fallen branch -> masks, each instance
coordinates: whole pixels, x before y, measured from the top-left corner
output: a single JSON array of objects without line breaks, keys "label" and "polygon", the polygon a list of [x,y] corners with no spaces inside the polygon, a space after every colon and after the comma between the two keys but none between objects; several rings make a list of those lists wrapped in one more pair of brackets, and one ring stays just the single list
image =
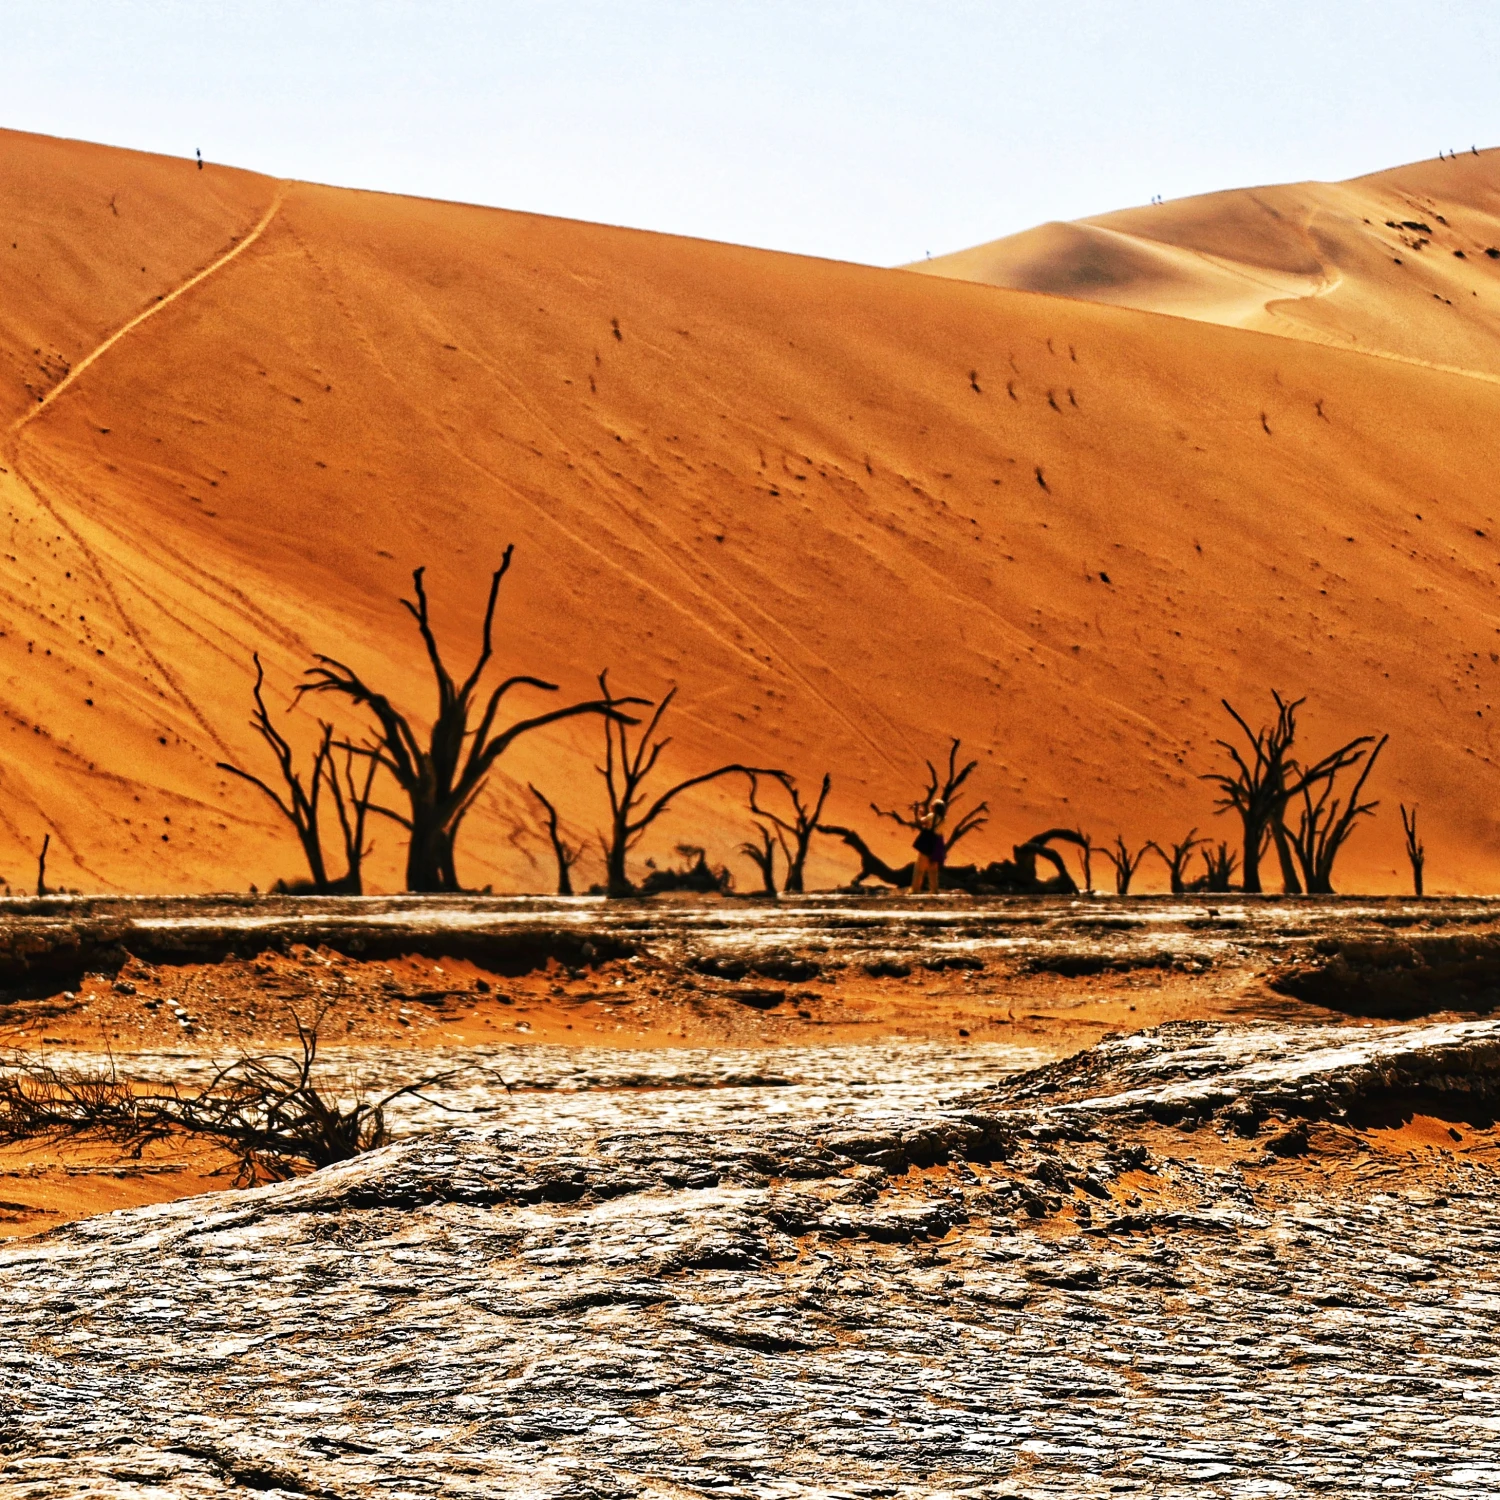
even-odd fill
[{"label": "fallen branch", "polygon": [[69,1138],[107,1141],[138,1157],[147,1145],[181,1134],[206,1138],[232,1152],[240,1160],[239,1185],[294,1176],[296,1162],[315,1169],[349,1159],[389,1143],[384,1110],[397,1098],[415,1095],[452,1075],[432,1075],[392,1091],[377,1100],[356,1099],[348,1108],[325,1094],[329,1080],[315,1076],[321,1011],[310,1025],[292,1013],[301,1055],[243,1056],[218,1068],[203,1088],[187,1094],[173,1084],[164,1092],[150,1092],[118,1072],[111,1057],[107,1069],[91,1072],[21,1055],[0,1075],[0,1142]]}]

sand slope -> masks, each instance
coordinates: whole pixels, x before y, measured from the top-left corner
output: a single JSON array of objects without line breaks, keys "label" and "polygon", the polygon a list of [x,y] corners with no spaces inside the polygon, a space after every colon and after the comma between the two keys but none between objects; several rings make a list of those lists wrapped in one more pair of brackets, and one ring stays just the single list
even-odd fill
[{"label": "sand slope", "polygon": [[1500,149],[1404,166],[1343,183],[1307,183],[1222,192],[1065,223],[1055,223],[910,266],[919,272],[1114,304],[1286,335],[1500,378]]},{"label": "sand slope", "polygon": [[[253,792],[214,767],[258,752],[245,727],[252,647],[282,700],[314,648],[354,661],[414,708],[431,698],[419,643],[395,601],[424,562],[454,658],[477,625],[486,573],[514,540],[498,667],[541,674],[582,696],[606,664],[620,687],[682,690],[666,767],[682,776],[723,759],[770,761],[837,781],[830,815],[875,826],[866,804],[905,796],[950,731],[974,745],[995,823],[969,847],[985,859],[1057,821],[1137,841],[1215,825],[1202,784],[1226,691],[1248,706],[1274,686],[1310,695],[1309,739],[1389,729],[1382,819],[1352,847],[1345,882],[1400,888],[1398,798],[1422,803],[1435,887],[1492,889],[1500,878],[1490,705],[1500,651],[1500,533],[1494,479],[1500,385],[1418,365],[1105,305],[464,206],[339,191],[11,133],[0,135],[0,199],[17,248],[0,250],[7,541],[0,558],[0,875],[23,881],[44,828],[53,830],[55,878],[90,888],[239,888],[296,870],[295,847]],[[523,790],[530,777],[558,796],[580,841],[603,824],[596,729],[563,726],[518,744],[474,814],[459,853],[467,881],[546,890],[551,866]],[[723,859],[752,831],[736,796],[707,789],[640,847],[660,861],[689,836]],[[376,876],[396,881],[399,838],[380,826]],[[847,878],[853,867],[832,844],[819,855],[817,879]],[[1455,296],[1452,321],[1482,324]]]}]

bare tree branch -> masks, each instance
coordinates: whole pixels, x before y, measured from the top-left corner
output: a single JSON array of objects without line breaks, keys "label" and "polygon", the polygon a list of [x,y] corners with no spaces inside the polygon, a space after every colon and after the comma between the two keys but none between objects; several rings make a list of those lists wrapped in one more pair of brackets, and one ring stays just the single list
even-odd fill
[{"label": "bare tree branch", "polygon": [[557,894],[561,896],[572,896],[574,892],[571,879],[571,871],[582,851],[580,847],[571,846],[564,841],[560,833],[558,812],[552,802],[532,783],[528,783],[528,789],[546,812],[548,823],[548,831],[558,869]]},{"label": "bare tree branch", "polygon": [[775,878],[775,857],[778,846],[786,854],[786,847],[778,830],[758,821],[755,825],[759,838],[759,843],[745,842],[739,846],[740,851],[752,860],[761,874],[764,895],[773,896],[778,894]]},{"label": "bare tree branch", "polygon": [[1185,838],[1172,844],[1169,849],[1154,841],[1147,846],[1159,855],[1168,866],[1170,887],[1173,894],[1182,894],[1187,890],[1186,870],[1192,852],[1206,842],[1197,837],[1195,828],[1190,830]]},{"label": "bare tree branch", "polygon": [[189,1094],[172,1085],[164,1092],[152,1092],[118,1073],[111,1058],[108,1067],[94,1072],[55,1066],[48,1060],[21,1058],[0,1073],[0,1141],[77,1138],[106,1140],[138,1153],[148,1143],[181,1135],[206,1137],[229,1149],[241,1160],[240,1184],[290,1176],[293,1162],[316,1168],[346,1160],[389,1141],[384,1111],[396,1098],[415,1095],[452,1075],[435,1073],[374,1100],[360,1099],[347,1109],[331,1096],[318,1067],[319,1031],[326,1008],[308,1024],[292,1011],[300,1055],[243,1056],[219,1067]]},{"label": "bare tree branch", "polygon": [[313,892],[326,894],[329,883],[322,846],[319,816],[320,795],[331,768],[333,729],[324,723],[306,786],[295,764],[295,753],[270,716],[264,697],[264,668],[258,653],[253,653],[256,675],[252,690],[254,705],[250,726],[273,753],[285,790],[285,796],[259,777],[227,762],[218,762],[218,767],[258,788],[293,827],[307,863]]},{"label": "bare tree branch", "polygon": [[1343,761],[1315,784],[1319,789],[1315,800],[1310,785],[1304,785],[1302,791],[1303,805],[1296,834],[1291,835],[1291,842],[1302,868],[1307,891],[1312,894],[1333,894],[1332,878],[1334,863],[1359,818],[1373,814],[1379,802],[1361,803],[1359,799],[1366,781],[1388,739],[1388,735],[1382,737],[1364,759],[1364,765],[1345,803],[1333,795],[1339,771],[1349,764]]},{"label": "bare tree branch", "polygon": [[1275,840],[1287,890],[1294,892],[1300,888],[1283,819],[1287,804],[1310,787],[1357,763],[1371,736],[1357,737],[1309,767],[1300,765],[1292,755],[1297,731],[1296,714],[1306,699],[1286,700],[1273,690],[1272,696],[1278,712],[1276,722],[1255,732],[1227,699],[1220,701],[1249,743],[1248,757],[1231,741],[1216,742],[1229,756],[1234,768],[1232,773],[1211,772],[1202,778],[1221,789],[1216,810],[1237,812],[1243,828],[1243,889],[1248,892],[1261,892],[1260,862],[1268,840]]}]

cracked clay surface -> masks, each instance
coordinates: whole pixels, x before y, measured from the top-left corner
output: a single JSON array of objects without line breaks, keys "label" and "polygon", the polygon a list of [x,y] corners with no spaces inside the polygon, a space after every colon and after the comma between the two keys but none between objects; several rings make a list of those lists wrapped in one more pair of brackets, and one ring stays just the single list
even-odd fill
[{"label": "cracked clay surface", "polygon": [[554,1132],[489,1124],[420,1134],[352,1163],[270,1188],[192,1198],[83,1221],[0,1251],[0,1493],[9,1496],[216,1496],[240,1490],[314,1496],[743,1496],[1493,1494],[1500,1483],[1494,1136],[1487,1123],[1500,1077],[1500,1022],[1382,1028],[1171,1025],[922,1108],[907,1090],[900,1111],[661,1126],[582,1121]]}]

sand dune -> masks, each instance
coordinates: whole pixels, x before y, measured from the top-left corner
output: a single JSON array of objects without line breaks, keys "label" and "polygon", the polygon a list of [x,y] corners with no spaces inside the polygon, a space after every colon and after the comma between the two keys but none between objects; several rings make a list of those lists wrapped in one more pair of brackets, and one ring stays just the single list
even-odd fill
[{"label": "sand dune", "polygon": [[[0,876],[25,881],[44,830],[54,831],[54,878],[83,888],[241,888],[297,869],[294,844],[253,791],[214,768],[258,755],[245,723],[253,648],[282,702],[313,649],[357,663],[415,709],[432,697],[419,642],[395,601],[425,562],[444,640],[459,658],[476,630],[488,571],[513,540],[498,666],[547,676],[581,696],[606,664],[620,688],[682,691],[666,766],[681,776],[730,758],[835,774],[830,816],[875,828],[867,803],[902,798],[951,732],[974,746],[994,822],[970,846],[982,858],[1058,821],[1137,841],[1221,826],[1203,785],[1227,692],[1249,707],[1273,686],[1313,696],[1304,723],[1313,742],[1378,728],[1394,736],[1375,784],[1383,815],[1350,846],[1344,884],[1402,888],[1397,800],[1421,803],[1435,889],[1494,889],[1500,877],[1491,701],[1500,654],[1500,521],[1493,478],[1500,384],[1334,347],[1356,275],[1309,302],[1327,260],[1206,228],[1191,247],[1140,238],[1134,264],[1176,287],[1184,250],[1221,257],[1223,305],[1252,264],[1283,305],[1332,309],[1302,342],[1113,306],[471,207],[322,188],[9,132],[0,136],[0,393],[7,436],[0,485],[10,531],[0,555]],[[520,743],[506,758],[459,844],[461,877],[510,889],[548,889],[552,872],[523,788],[533,778],[557,797],[581,842],[604,823],[595,728],[565,725]],[[1379,276],[1472,278],[1481,296],[1441,305],[1452,337],[1378,292],[1375,228],[1358,328],[1401,331],[1404,357],[1500,373],[1485,298],[1500,265],[1450,256],[1436,224],[1428,246]],[[752,831],[736,796],[712,787],[684,803],[638,850],[662,862],[687,838],[752,874],[733,848]],[[1479,220],[1494,158],[1409,170],[1471,183],[1472,209],[1441,207],[1454,227]],[[383,889],[398,882],[399,838],[382,825],[374,872]],[[832,844],[811,873],[822,884],[854,873]],[[313,721],[301,711],[286,721],[305,744]]]},{"label": "sand dune", "polygon": [[1224,192],[1111,213],[1073,223],[1055,223],[913,265],[912,271],[1084,299],[1258,330],[1500,378],[1500,150],[1414,164],[1341,183],[1306,183]]}]

